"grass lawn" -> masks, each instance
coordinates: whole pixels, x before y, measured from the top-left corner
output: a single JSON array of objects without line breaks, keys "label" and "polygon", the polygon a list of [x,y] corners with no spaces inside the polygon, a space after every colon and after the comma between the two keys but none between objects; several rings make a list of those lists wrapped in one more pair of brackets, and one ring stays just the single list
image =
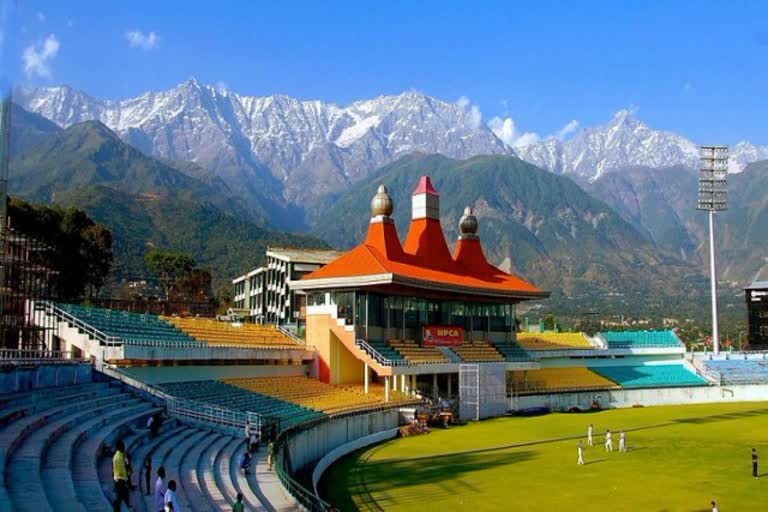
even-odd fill
[{"label": "grass lawn", "polygon": [[[509,510],[559,512],[574,511],[710,511],[709,502],[715,499],[721,512],[768,511],[768,402],[694,405],[623,409],[579,414],[555,414],[526,418],[500,418],[396,440],[353,453],[332,466],[321,483],[321,494],[343,512],[354,510]],[[595,446],[585,448],[585,466],[576,466],[576,443],[580,437],[585,441],[588,423],[594,423]],[[760,480],[751,478],[751,449],[754,445],[761,457]],[[602,442],[606,427],[613,431],[614,452],[606,454]],[[628,453],[617,453],[619,429],[627,431]]]}]

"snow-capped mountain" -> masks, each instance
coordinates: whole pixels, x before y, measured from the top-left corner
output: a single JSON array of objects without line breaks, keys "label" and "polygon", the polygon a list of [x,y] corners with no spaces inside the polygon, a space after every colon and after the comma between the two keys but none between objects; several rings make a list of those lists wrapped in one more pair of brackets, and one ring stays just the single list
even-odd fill
[{"label": "snow-capped mountain", "polygon": [[344,107],[320,101],[302,101],[283,95],[251,97],[201,84],[192,78],[167,91],[147,93],[139,97],[116,101],[99,100],[65,86],[41,88],[19,94],[22,106],[47,118],[63,127],[87,120],[99,120],[144,152],[172,160],[188,160],[208,168],[225,178],[249,179],[242,172],[242,167],[250,167],[253,172],[270,173],[275,183],[282,182],[285,196],[291,202],[342,189],[383,165],[411,152],[439,153],[456,158],[466,158],[480,154],[514,154],[464,105],[446,102],[415,92],[360,101]]},{"label": "snow-capped mountain", "polygon": [[747,141],[741,141],[730,148],[729,155],[729,173],[739,173],[750,163],[761,160],[768,160],[768,146],[757,146]]},{"label": "snow-capped mountain", "polygon": [[567,174],[591,181],[596,180],[608,170],[632,166],[640,166],[652,168],[661,168],[679,165],[696,168],[698,164],[698,148],[693,142],[677,134],[652,129],[638,120],[629,110],[621,110],[615,114],[610,122],[605,125],[583,130],[566,140],[548,139],[536,144],[516,148],[516,152],[523,159],[559,174]]}]

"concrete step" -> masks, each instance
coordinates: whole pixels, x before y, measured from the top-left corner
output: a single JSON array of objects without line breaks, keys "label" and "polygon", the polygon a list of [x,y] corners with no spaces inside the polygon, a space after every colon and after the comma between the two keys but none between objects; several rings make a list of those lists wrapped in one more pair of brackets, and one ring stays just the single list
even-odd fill
[{"label": "concrete step", "polygon": [[212,504],[208,499],[208,497],[198,476],[198,470],[202,464],[202,456],[205,450],[219,438],[219,434],[214,432],[209,432],[207,436],[200,440],[189,450],[182,456],[179,474],[182,486],[188,498],[189,505],[188,509],[194,512],[208,512],[212,510]]},{"label": "concrete step", "polygon": [[[247,477],[239,467],[239,459],[246,449],[245,441],[241,440],[235,448],[230,461],[230,477],[233,484],[237,491],[243,494],[247,510],[262,511],[266,510],[259,499],[253,491],[248,483]],[[251,472],[255,472],[255,461],[252,461]]]},{"label": "concrete step", "polygon": [[41,477],[41,462],[44,458],[46,452],[59,437],[77,425],[113,410],[117,407],[128,407],[140,403],[138,399],[131,398],[127,395],[117,395],[107,402],[102,401],[98,404],[70,414],[46,424],[26,437],[6,461],[6,481],[8,493],[14,505],[14,510],[19,512],[30,511],[53,510],[47,500]]},{"label": "concrete step", "polygon": [[217,477],[218,471],[216,470],[218,457],[221,453],[227,444],[233,441],[233,437],[226,435],[220,435],[213,443],[212,442],[201,456],[201,460],[198,466],[198,479],[201,483],[210,503],[214,510],[224,510],[233,503],[227,497],[221,486]]},{"label": "concrete step", "polygon": [[[172,452],[183,444],[187,444],[191,437],[193,440],[205,433],[195,428],[184,426],[179,429],[175,436],[170,436],[157,445],[151,454],[152,458],[152,466],[155,473],[160,466],[164,466],[166,473],[166,482],[172,480],[176,480],[177,484],[177,494],[180,487],[178,471],[178,467],[171,466],[173,462],[170,458]],[[152,496],[142,498],[145,504],[145,510],[150,511],[154,508]]]},{"label": "concrete step", "polygon": [[236,448],[244,440],[232,438],[224,444],[221,449],[216,455],[213,468],[216,485],[224,500],[228,503],[234,503],[238,491],[237,490],[230,476],[230,463]]},{"label": "concrete step", "polygon": [[29,404],[38,401],[48,401],[74,395],[85,392],[97,389],[104,389],[110,386],[105,382],[89,382],[87,383],[57,387],[45,388],[15,393],[0,394],[0,412],[12,406]]},{"label": "concrete step", "polygon": [[129,418],[137,419],[146,416],[151,409],[151,405],[147,402],[140,401],[133,406],[117,409],[81,423],[58,438],[45,454],[45,458],[41,471],[42,482],[52,508],[57,512],[64,512],[80,510],[86,510],[79,501],[76,495],[72,471],[72,463],[76,456],[89,457],[87,453],[80,453],[78,449],[85,439],[105,428],[111,431]]},{"label": "concrete step", "polygon": [[[103,431],[88,438],[82,445],[80,449],[82,456],[72,459],[72,476],[78,500],[89,510],[108,510],[112,496],[111,465],[106,480],[102,482],[99,476],[98,466],[101,459],[109,459],[110,466],[112,451],[108,445],[118,438],[114,431],[107,433]],[[142,449],[150,443],[142,444],[148,436],[148,430],[140,429],[122,437],[126,445],[128,453],[138,460],[143,460],[143,455],[140,455]],[[128,418],[126,423],[117,426],[117,431],[121,431],[123,426],[129,423],[133,423],[133,418]],[[137,420],[140,424],[147,414],[151,414],[157,409],[151,409]],[[160,432],[165,434],[172,425],[167,424],[162,427]],[[109,494],[104,493],[106,486]]]},{"label": "concrete step", "polygon": [[267,450],[263,449],[254,457],[255,467],[255,482],[252,482],[257,485],[256,493],[265,498],[264,503],[268,503],[269,509],[279,512],[296,511],[298,508],[293,497],[285,491],[274,468],[269,470],[267,462]]},{"label": "concrete step", "polygon": [[212,434],[208,431],[199,431],[177,444],[168,454],[164,462],[165,468],[168,475],[168,482],[172,479],[176,481],[177,485],[176,495],[180,505],[187,509],[202,499],[191,486],[184,487],[184,481],[182,477],[182,466],[183,460],[186,454],[199,444],[204,443],[207,438]]}]

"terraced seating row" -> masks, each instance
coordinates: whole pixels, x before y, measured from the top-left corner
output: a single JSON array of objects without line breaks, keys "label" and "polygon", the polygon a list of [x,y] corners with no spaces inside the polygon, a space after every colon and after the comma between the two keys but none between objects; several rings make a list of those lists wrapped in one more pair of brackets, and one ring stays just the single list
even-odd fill
[{"label": "terraced seating row", "polygon": [[162,317],[168,322],[197,340],[213,345],[232,345],[282,347],[284,346],[294,348],[299,344],[278,330],[272,325],[243,324],[235,325],[210,319],[206,319],[171,317]]},{"label": "terraced seating row", "polygon": [[723,384],[763,384],[768,383],[768,360],[754,360],[732,359],[730,360],[705,360],[704,363],[707,368],[716,372],[720,375]]},{"label": "terraced seating row", "polygon": [[606,341],[609,349],[653,348],[674,347],[680,347],[683,345],[672,330],[651,330],[649,331],[604,331],[600,333]]},{"label": "terraced seating row", "polygon": [[522,362],[531,361],[532,359],[531,355],[518,344],[516,342],[508,341],[501,341],[497,342],[492,342],[492,344],[497,351],[503,355],[505,361],[510,362]]},{"label": "terraced seating row", "polygon": [[207,380],[201,381],[165,383],[159,386],[171,396],[187,399],[197,400],[215,405],[245,412],[259,413],[266,417],[279,419],[281,428],[285,428],[323,416],[320,412],[265,395],[250,391],[221,381]]},{"label": "terraced seating row", "polygon": [[464,362],[500,362],[505,360],[504,356],[489,343],[484,341],[472,341],[463,343],[461,346],[450,347]]},{"label": "terraced seating row", "polygon": [[[377,390],[370,388],[367,396],[362,389],[357,387],[339,387],[323,383],[314,379],[303,377],[275,377],[273,378],[246,378],[228,379],[223,382],[257,393],[293,403],[300,406],[329,414],[362,410],[378,407],[385,405],[383,387]],[[389,405],[412,400],[398,393],[392,393]]]},{"label": "terraced seating row", "polygon": [[571,367],[567,368],[543,368],[538,370],[520,371],[511,372],[513,389],[520,393],[531,393],[600,390],[620,388],[615,383],[584,367]]},{"label": "terraced seating row", "polygon": [[399,353],[407,362],[416,364],[423,363],[445,363],[451,361],[441,352],[435,347],[431,347],[421,346],[412,340],[388,340],[389,346]]},{"label": "terraced seating row", "polygon": [[582,333],[559,332],[546,332],[534,333],[520,332],[517,336],[517,341],[524,349],[531,350],[561,350],[590,349],[594,348],[584,336]]},{"label": "terraced seating row", "polygon": [[367,340],[368,345],[380,355],[385,359],[392,361],[404,361],[404,358],[394,349],[388,345],[385,341],[381,340],[374,340],[370,339],[372,340]]},{"label": "terraced seating row", "polygon": [[0,510],[28,511],[53,510],[103,510],[109,506],[94,475],[96,455],[90,450],[109,437],[119,435],[134,425],[143,424],[148,416],[158,411],[151,403],[137,398],[129,393],[103,383],[87,384],[2,396],[0,414],[3,420],[0,429]]},{"label": "terraced seating row", "polygon": [[118,337],[127,343],[134,342],[140,343],[149,342],[158,342],[180,344],[197,344],[194,339],[162,320],[158,316],[150,314],[143,314],[83,306],[74,304],[58,304],[59,308],[89,325],[109,336]]},{"label": "terraced seating row", "polygon": [[623,388],[647,388],[701,386],[708,384],[706,380],[690,371],[684,366],[680,364],[666,364],[664,365],[640,365],[592,367],[591,370],[618,384]]}]

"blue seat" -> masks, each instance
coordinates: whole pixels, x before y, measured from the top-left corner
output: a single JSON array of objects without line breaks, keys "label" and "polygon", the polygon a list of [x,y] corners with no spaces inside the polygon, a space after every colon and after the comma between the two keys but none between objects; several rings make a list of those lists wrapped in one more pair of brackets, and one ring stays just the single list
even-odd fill
[{"label": "blue seat", "polygon": [[700,386],[708,384],[706,380],[690,371],[684,366],[680,364],[666,364],[664,365],[639,365],[590,367],[591,370],[616,383],[625,388],[650,388]]},{"label": "blue seat", "polygon": [[683,345],[672,330],[650,330],[648,331],[605,331],[600,334],[604,337],[608,344],[608,349],[656,348],[673,348],[680,347]]}]

